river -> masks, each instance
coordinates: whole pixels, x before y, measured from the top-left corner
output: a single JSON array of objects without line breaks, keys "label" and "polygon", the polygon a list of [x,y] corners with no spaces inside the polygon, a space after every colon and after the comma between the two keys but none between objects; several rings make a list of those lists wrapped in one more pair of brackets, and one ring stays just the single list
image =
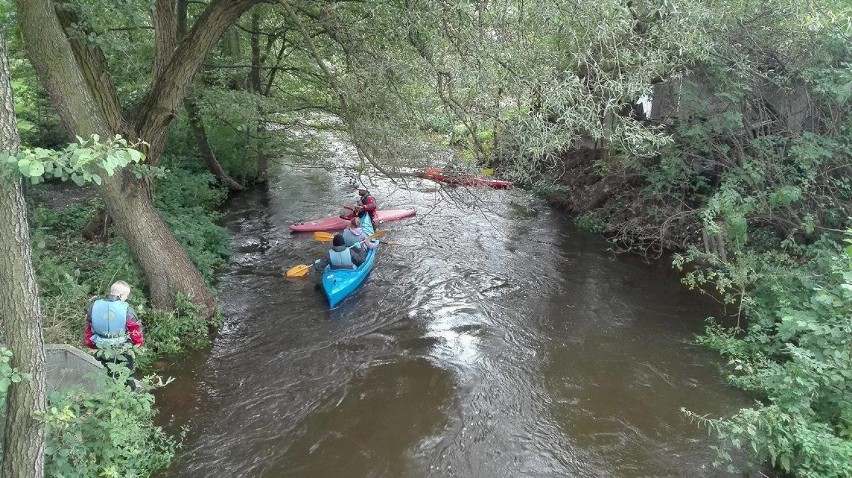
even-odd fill
[{"label": "river", "polygon": [[718,356],[691,343],[707,315],[718,313],[713,304],[686,290],[665,263],[647,264],[632,256],[614,254],[602,238],[579,230],[566,217],[521,191],[437,189],[435,183],[419,179],[375,179],[367,184],[383,209],[416,207],[417,217],[382,225],[401,246],[381,246],[375,268],[365,285],[333,311],[310,279],[286,279],[280,270],[321,257],[327,245],[313,241],[311,234],[290,235],[288,224],[342,212],[340,205],[356,200],[355,183],[346,172],[291,163],[277,165],[268,191],[249,191],[229,201],[222,223],[231,231],[235,254],[216,280],[226,320],[210,351],[189,356],[165,371],[179,380],[157,393],[162,422],[172,430],[188,425],[186,442],[169,474],[178,477],[239,476],[381,477],[662,476],[728,476],[712,467],[714,438],[680,412],[681,407],[712,417],[729,415],[748,401],[720,379]]}]

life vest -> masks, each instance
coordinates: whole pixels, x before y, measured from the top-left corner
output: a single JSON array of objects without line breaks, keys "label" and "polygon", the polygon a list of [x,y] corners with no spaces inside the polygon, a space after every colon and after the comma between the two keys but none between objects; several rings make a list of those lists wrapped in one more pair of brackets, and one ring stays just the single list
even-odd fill
[{"label": "life vest", "polygon": [[360,246],[359,242],[361,241],[362,237],[356,235],[352,232],[350,228],[348,228],[343,231],[343,237],[346,246],[352,246],[356,244]]},{"label": "life vest", "polygon": [[348,248],[342,251],[329,250],[329,255],[330,265],[332,269],[355,269],[356,267],[352,260],[350,249]]},{"label": "life vest", "polygon": [[91,314],[92,320],[92,342],[99,346],[113,346],[125,343],[130,339],[127,333],[126,320],[129,305],[125,301],[117,300],[111,300],[97,299],[93,305]]}]

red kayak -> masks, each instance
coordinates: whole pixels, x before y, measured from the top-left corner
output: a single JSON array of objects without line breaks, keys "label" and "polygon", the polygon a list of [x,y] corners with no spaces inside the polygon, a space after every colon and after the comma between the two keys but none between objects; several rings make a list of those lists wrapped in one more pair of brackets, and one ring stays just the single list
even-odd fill
[{"label": "red kayak", "polygon": [[[345,229],[351,221],[337,216],[333,216],[317,220],[293,224],[289,226],[292,231],[299,232],[332,231]],[[382,210],[376,212],[376,223],[381,223],[398,220],[414,216],[417,212],[413,209],[401,209],[399,210]]]},{"label": "red kayak", "polygon": [[463,175],[445,176],[439,169],[430,167],[423,172],[417,174],[419,177],[453,185],[476,186],[485,186],[497,189],[505,189],[512,186],[512,182],[487,178],[472,177]]}]

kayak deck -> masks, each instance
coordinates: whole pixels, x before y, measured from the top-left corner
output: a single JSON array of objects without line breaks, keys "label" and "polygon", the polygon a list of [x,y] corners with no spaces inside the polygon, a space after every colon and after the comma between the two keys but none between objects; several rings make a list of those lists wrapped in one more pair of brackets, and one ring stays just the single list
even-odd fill
[{"label": "kayak deck", "polygon": [[[305,222],[296,223],[289,226],[292,232],[303,232],[332,231],[345,229],[349,224],[350,220],[345,219],[338,216],[332,216],[324,218]],[[382,210],[376,212],[377,223],[381,223],[398,220],[415,216],[417,212],[413,209],[397,209],[395,210]]]}]

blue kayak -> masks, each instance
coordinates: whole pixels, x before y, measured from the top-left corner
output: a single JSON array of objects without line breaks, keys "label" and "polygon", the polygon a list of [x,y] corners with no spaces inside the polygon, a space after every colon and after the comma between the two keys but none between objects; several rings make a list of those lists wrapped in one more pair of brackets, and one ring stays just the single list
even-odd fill
[{"label": "blue kayak", "polygon": [[[330,307],[334,307],[342,301],[358,288],[364,281],[373,267],[376,253],[376,249],[368,249],[365,262],[353,270],[341,269],[331,269],[329,265],[324,269],[322,281],[323,288],[328,299]],[[370,235],[374,233],[374,228],[370,219],[369,215],[365,214],[362,219],[361,227],[365,234]]]}]

